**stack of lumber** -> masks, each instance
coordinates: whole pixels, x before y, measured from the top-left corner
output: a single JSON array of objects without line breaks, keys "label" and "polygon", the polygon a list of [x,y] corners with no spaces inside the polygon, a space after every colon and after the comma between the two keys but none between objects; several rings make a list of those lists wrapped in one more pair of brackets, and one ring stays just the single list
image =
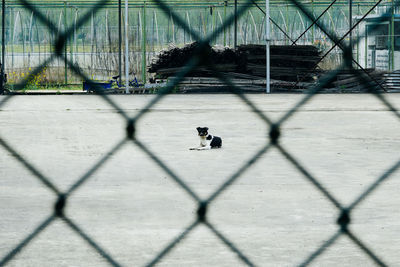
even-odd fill
[{"label": "stack of lumber", "polygon": [[175,75],[185,68],[186,65],[194,55],[198,55],[200,61],[208,58],[207,62],[200,62],[199,66],[188,74],[189,76],[200,77],[207,77],[212,76],[212,72],[207,68],[206,63],[212,65],[217,69],[223,71],[235,71],[238,69],[243,68],[244,62],[240,54],[236,53],[233,49],[228,48],[214,47],[212,48],[208,46],[203,50],[203,54],[199,54],[199,44],[196,41],[181,48],[175,46],[171,46],[167,49],[161,51],[152,61],[148,69],[148,73],[155,73],[155,76],[159,79],[165,79]]},{"label": "stack of lumber", "polygon": [[[387,84],[384,72],[373,69],[367,69],[365,70],[340,70],[337,76],[335,77],[333,82],[323,87],[319,92],[330,93],[353,93],[380,92],[388,92],[390,87]],[[271,86],[275,91],[284,92],[303,92],[307,89],[314,88],[318,82],[291,82],[275,80],[271,80]],[[320,77],[324,75],[328,75],[329,71],[320,71]],[[361,75],[364,79],[360,78]]]},{"label": "stack of lumber", "polygon": [[[207,64],[211,64],[213,68],[219,71],[228,78],[234,84],[244,91],[252,92],[265,91],[266,64],[265,45],[258,45],[250,44],[248,45],[240,45],[236,50],[231,48],[223,47],[208,47],[208,51],[206,55],[199,55],[205,62],[201,62],[197,68],[186,75],[184,80],[178,86],[181,92],[223,92],[231,90],[229,86],[215,77],[215,73],[208,68]],[[317,63],[320,59],[320,53],[316,47],[312,46],[271,46],[271,74],[272,84],[277,84],[284,85],[285,89],[289,89],[293,87],[293,82],[298,82],[294,88],[303,89],[314,83],[320,72],[316,67]],[[174,77],[185,68],[185,66],[194,55],[198,53],[199,44],[195,42],[180,48],[173,46],[161,51],[152,61],[148,68],[149,73],[154,73],[155,78],[159,80],[165,80]]]},{"label": "stack of lumber", "polygon": [[[288,81],[310,82],[315,80],[315,76],[318,75],[319,71],[316,67],[320,60],[321,59],[320,52],[315,46],[305,45],[300,45],[296,46],[270,46],[270,77],[275,80]],[[238,47],[239,53],[244,54],[246,59],[247,72],[256,76],[265,77],[266,75],[266,50],[264,45],[242,45]]]},{"label": "stack of lumber", "polygon": [[[224,47],[206,47],[202,54],[198,53],[199,44],[195,42],[180,48],[173,46],[161,51],[153,60],[148,68],[148,72],[155,74],[155,80],[159,82],[176,77],[178,73],[184,69],[186,65],[193,56],[198,55],[200,63],[195,69],[186,74],[184,79],[179,83],[178,88],[180,92],[227,92],[233,89],[215,76],[214,70],[210,70],[209,65],[226,77],[243,92],[265,92],[266,76],[266,52],[265,45],[248,44],[239,46],[235,49]],[[270,66],[271,90],[275,92],[302,92],[317,85],[319,78],[328,72],[320,69],[318,65],[321,59],[321,54],[317,47],[309,45],[281,46],[270,46]],[[361,70],[352,71],[346,70],[341,70],[335,81],[323,88],[321,92],[366,92],[372,88],[384,92],[393,81],[397,81],[398,74],[389,76],[383,72],[367,68],[368,76]],[[370,81],[366,83],[359,79],[360,73]],[[371,82],[372,77],[376,80]],[[382,86],[377,85],[378,81]]]},{"label": "stack of lumber", "polygon": [[327,86],[329,91],[338,92],[350,92],[354,93],[358,92],[379,91],[379,92],[386,91],[385,81],[383,76],[384,72],[373,69],[367,69],[363,70],[341,70],[335,79],[335,81],[329,86]]},{"label": "stack of lumber", "polygon": [[[318,67],[321,57],[320,52],[317,47],[308,45],[286,46],[280,45],[282,46],[270,46],[270,85],[272,91],[289,92],[301,92],[315,85],[318,78],[323,72]],[[246,70],[253,75],[265,78],[266,76],[266,51],[264,45],[242,45],[237,48],[242,54],[246,55]]]}]

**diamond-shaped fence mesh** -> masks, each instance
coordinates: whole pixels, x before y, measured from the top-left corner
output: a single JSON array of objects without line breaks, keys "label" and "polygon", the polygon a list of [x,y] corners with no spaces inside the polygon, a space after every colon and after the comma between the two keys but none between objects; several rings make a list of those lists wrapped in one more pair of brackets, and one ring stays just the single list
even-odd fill
[{"label": "diamond-shaped fence mesh", "polygon": [[[385,260],[378,255],[360,240],[359,236],[349,229],[352,222],[351,217],[353,210],[373,192],[378,190],[380,184],[390,178],[400,167],[400,159],[380,176],[349,205],[344,205],[331,193],[330,189],[323,186],[318,177],[313,176],[279,141],[282,127],[289,118],[296,116],[296,112],[307,103],[327,85],[337,77],[340,69],[346,69],[351,71],[370,94],[374,96],[400,120],[400,114],[383,93],[384,89],[380,83],[366,71],[362,72],[356,71],[364,68],[353,58],[352,47],[345,41],[360,22],[378,6],[382,4],[383,0],[377,1],[352,28],[342,36],[338,36],[333,29],[319,20],[322,15],[337,1],[332,1],[328,7],[318,18],[306,7],[302,1],[292,0],[288,1],[312,23],[306,30],[310,30],[312,26],[318,27],[335,45],[325,54],[336,48],[341,48],[343,56],[343,66],[323,76],[315,86],[309,89],[295,105],[285,114],[275,121],[267,116],[242,92],[241,88],[233,83],[230,78],[223,74],[211,64],[207,64],[210,58],[209,43],[235,22],[235,17],[240,18],[248,8],[255,5],[264,12],[260,6],[252,0],[241,3],[236,13],[226,19],[222,24],[204,38],[190,28],[185,20],[176,14],[168,1],[154,0],[158,8],[173,18],[175,23],[200,44],[193,56],[186,64],[184,68],[141,109],[133,118],[100,87],[79,69],[81,68],[64,56],[63,49],[75,29],[71,27],[62,31],[28,0],[17,0],[27,10],[31,11],[40,22],[47,26],[47,30],[56,36],[53,44],[54,52],[46,61],[32,71],[29,76],[15,88],[24,88],[33,77],[54,60],[58,59],[65,60],[70,70],[93,86],[95,93],[119,113],[126,124],[126,137],[119,141],[116,146],[106,153],[81,177],[66,191],[60,190],[51,180],[32,165],[29,160],[19,153],[0,136],[0,146],[19,161],[30,173],[47,187],[56,197],[53,212],[10,251],[1,253],[0,266],[6,265],[27,247],[36,238],[56,220],[61,220],[111,265],[120,267],[120,263],[109,254],[74,221],[64,213],[69,198],[82,184],[91,179],[94,173],[105,163],[110,160],[111,156],[129,143],[135,144],[136,148],[143,152],[163,170],[167,173],[170,178],[194,200],[198,207],[192,223],[185,228],[146,265],[152,266],[162,262],[165,256],[171,252],[190,233],[200,225],[204,226],[245,264],[251,266],[255,265],[252,260],[231,241],[229,236],[222,233],[208,220],[207,213],[210,206],[223,192],[228,191],[243,173],[249,169],[265,154],[273,148],[280,152],[288,162],[332,204],[338,209],[332,212],[340,214],[337,220],[337,231],[325,242],[305,259],[298,259],[301,266],[310,264],[338,240],[340,236],[345,236],[358,247],[377,265],[385,266]],[[141,140],[137,138],[136,133],[138,122],[144,115],[167,95],[173,93],[175,86],[179,84],[190,71],[196,69],[200,65],[205,66],[214,73],[215,77],[225,83],[229,88],[230,92],[239,98],[252,112],[266,124],[269,129],[269,141],[248,160],[243,163],[236,173],[229,177],[207,198],[202,198],[176,173]],[[90,15],[102,9],[110,1],[102,0],[94,3],[90,10],[75,25],[78,29],[88,22]],[[393,9],[399,6],[400,1],[394,1],[384,14],[376,18],[376,26],[369,29],[372,33],[386,17],[393,15]],[[1,98],[0,107],[4,106],[14,95],[10,94]],[[292,40],[294,46],[304,33]]]}]

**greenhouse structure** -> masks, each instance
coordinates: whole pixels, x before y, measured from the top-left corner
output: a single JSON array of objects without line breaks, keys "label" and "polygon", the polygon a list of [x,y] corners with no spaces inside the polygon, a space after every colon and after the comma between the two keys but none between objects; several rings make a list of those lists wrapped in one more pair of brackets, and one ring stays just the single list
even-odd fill
[{"label": "greenhouse structure", "polygon": [[[134,74],[140,81],[146,82],[149,76],[146,70],[149,63],[158,52],[171,46],[180,47],[195,41],[192,35],[183,29],[173,16],[160,8],[155,1],[144,1],[130,0],[125,14],[124,1],[106,1],[96,12],[86,13],[97,1],[67,0],[63,1],[51,0],[30,1],[30,9],[20,1],[5,1],[3,5],[3,27],[2,54],[4,70],[10,83],[18,82],[54,54],[57,37],[67,29],[71,31],[63,48],[63,56],[80,68],[83,73],[95,80],[106,80],[121,72],[121,66],[126,66],[124,52],[128,46],[128,62],[129,72]],[[314,0],[300,1],[320,23],[334,30],[337,36],[343,36],[351,29],[351,33],[341,41],[348,43],[352,41],[354,56],[362,67],[394,70],[399,68],[400,38],[400,15],[399,8],[394,8],[392,14],[386,14],[385,21],[375,21],[374,17],[379,17],[394,4],[392,0],[379,1],[343,0],[332,1]],[[231,47],[242,44],[266,44],[266,20],[265,13],[266,1],[262,0],[189,1],[183,0],[166,1],[173,11],[188,28],[199,36],[203,37],[220,27],[227,18],[233,15],[237,7],[248,6],[246,12],[237,18],[237,22],[224,28],[222,32],[211,40],[210,45],[216,46]],[[307,44],[316,46],[322,51],[330,51],[321,64],[325,69],[333,69],[341,64],[341,49],[336,46],[326,34],[290,1],[270,0],[270,44],[294,45]],[[81,79],[68,68],[66,61],[59,57],[48,64],[37,78],[39,83],[80,83]],[[379,22],[380,32],[369,35],[368,28]],[[78,25],[83,16],[90,16],[84,25]]]}]

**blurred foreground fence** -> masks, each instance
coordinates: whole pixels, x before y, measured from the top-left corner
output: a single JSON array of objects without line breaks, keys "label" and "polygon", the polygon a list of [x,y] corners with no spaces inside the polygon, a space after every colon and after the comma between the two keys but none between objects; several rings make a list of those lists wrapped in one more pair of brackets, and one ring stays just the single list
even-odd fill
[{"label": "blurred foreground fence", "polygon": [[[186,18],[180,13],[175,11],[167,2],[155,0],[155,4],[159,11],[172,18],[176,27],[184,31],[188,39],[200,42],[196,53],[187,63],[184,69],[149,101],[135,117],[131,117],[100,88],[93,84],[99,97],[105,101],[120,114],[126,124],[126,137],[117,144],[112,150],[107,152],[86,174],[78,178],[74,184],[65,192],[61,191],[53,184],[51,180],[38,171],[23,155],[18,153],[13,147],[0,137],[0,145],[13,156],[51,191],[56,195],[57,200],[54,204],[54,212],[13,249],[0,255],[0,266],[7,265],[19,253],[29,246],[31,242],[55,220],[61,220],[112,266],[119,266],[120,264],[83,231],[79,228],[79,222],[75,222],[64,213],[68,198],[87,180],[91,178],[98,168],[108,161],[111,155],[128,143],[133,143],[150,158],[174,180],[198,205],[197,212],[194,217],[193,223],[189,225],[170,243],[149,262],[147,266],[152,266],[162,261],[165,256],[172,250],[191,232],[200,225],[204,225],[230,250],[246,265],[253,266],[252,259],[248,257],[207,219],[207,209],[221,193],[229,189],[231,185],[263,155],[273,148],[280,152],[298,171],[308,181],[331,203],[338,209],[332,212],[339,211],[340,215],[337,219],[337,230],[335,234],[315,251],[310,253],[309,257],[305,259],[299,259],[299,265],[305,266],[311,263],[324,252],[342,236],[346,237],[362,250],[377,265],[386,266],[385,260],[364,244],[350,229],[352,211],[373,192],[378,189],[379,184],[390,178],[392,174],[400,168],[400,159],[379,177],[361,194],[348,206],[341,204],[331,193],[329,189],[322,186],[318,179],[308,172],[306,168],[279,143],[281,126],[290,118],[296,115],[297,110],[308,102],[326,85],[333,81],[341,69],[346,69],[354,74],[367,89],[370,94],[374,96],[386,106],[400,122],[400,113],[391,103],[385,94],[381,94],[380,85],[366,72],[359,71],[362,67],[353,56],[353,47],[356,42],[345,41],[348,37],[351,31],[358,27],[356,22],[351,29],[343,34],[338,34],[335,28],[317,19],[309,9],[299,1],[294,0],[288,1],[303,16],[324,34],[325,38],[335,45],[329,49],[340,49],[343,56],[342,65],[337,69],[322,77],[316,86],[308,90],[301,100],[279,119],[275,121],[266,116],[242,93],[240,88],[234,85],[226,75],[222,75],[211,65],[207,64],[209,55],[209,44],[221,36],[227,28],[232,26],[235,20],[235,16],[230,14],[208,34],[204,36],[191,28]],[[254,112],[254,116],[263,121],[269,128],[269,142],[262,146],[254,156],[243,163],[236,173],[230,177],[207,199],[202,199],[175,173],[154,153],[135,136],[137,122],[157,103],[163,100],[165,96],[173,92],[174,87],[191,71],[199,67],[211,69],[216,77],[230,86],[230,92],[239,98]],[[51,54],[37,67],[32,69],[30,74],[16,88],[24,88],[33,77],[58,60],[67,61],[68,69],[75,75],[88,82],[92,82],[90,74],[83,72],[78,63],[65,57],[64,50],[65,46],[73,40],[74,33],[92,20],[104,8],[108,1],[104,0],[96,2],[68,28],[62,29],[44,13],[26,0],[18,0],[20,4],[53,35]],[[399,6],[399,1],[393,1],[381,16],[377,17],[375,26],[371,26],[368,30],[370,34],[379,29],[380,22],[386,20],[387,16],[393,16],[394,8]],[[247,15],[254,2],[250,0],[241,4],[237,11],[236,16],[242,19]],[[0,98],[0,108],[15,96],[11,94]],[[377,7],[385,1],[380,0],[362,15],[366,17]]]}]

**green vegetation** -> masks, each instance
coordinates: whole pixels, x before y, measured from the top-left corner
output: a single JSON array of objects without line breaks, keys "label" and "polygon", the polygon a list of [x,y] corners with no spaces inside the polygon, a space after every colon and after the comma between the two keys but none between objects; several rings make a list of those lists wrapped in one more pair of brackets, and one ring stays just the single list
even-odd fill
[{"label": "green vegetation", "polygon": [[[18,91],[25,92],[29,90],[29,91],[36,90],[40,90],[59,91],[82,91],[82,85],[80,84],[70,84],[66,85],[62,84],[47,84],[49,85],[36,86],[32,86],[28,85],[24,88],[21,90],[16,90]],[[7,84],[7,86],[10,91],[14,91],[13,87],[14,89],[15,84]]]}]

